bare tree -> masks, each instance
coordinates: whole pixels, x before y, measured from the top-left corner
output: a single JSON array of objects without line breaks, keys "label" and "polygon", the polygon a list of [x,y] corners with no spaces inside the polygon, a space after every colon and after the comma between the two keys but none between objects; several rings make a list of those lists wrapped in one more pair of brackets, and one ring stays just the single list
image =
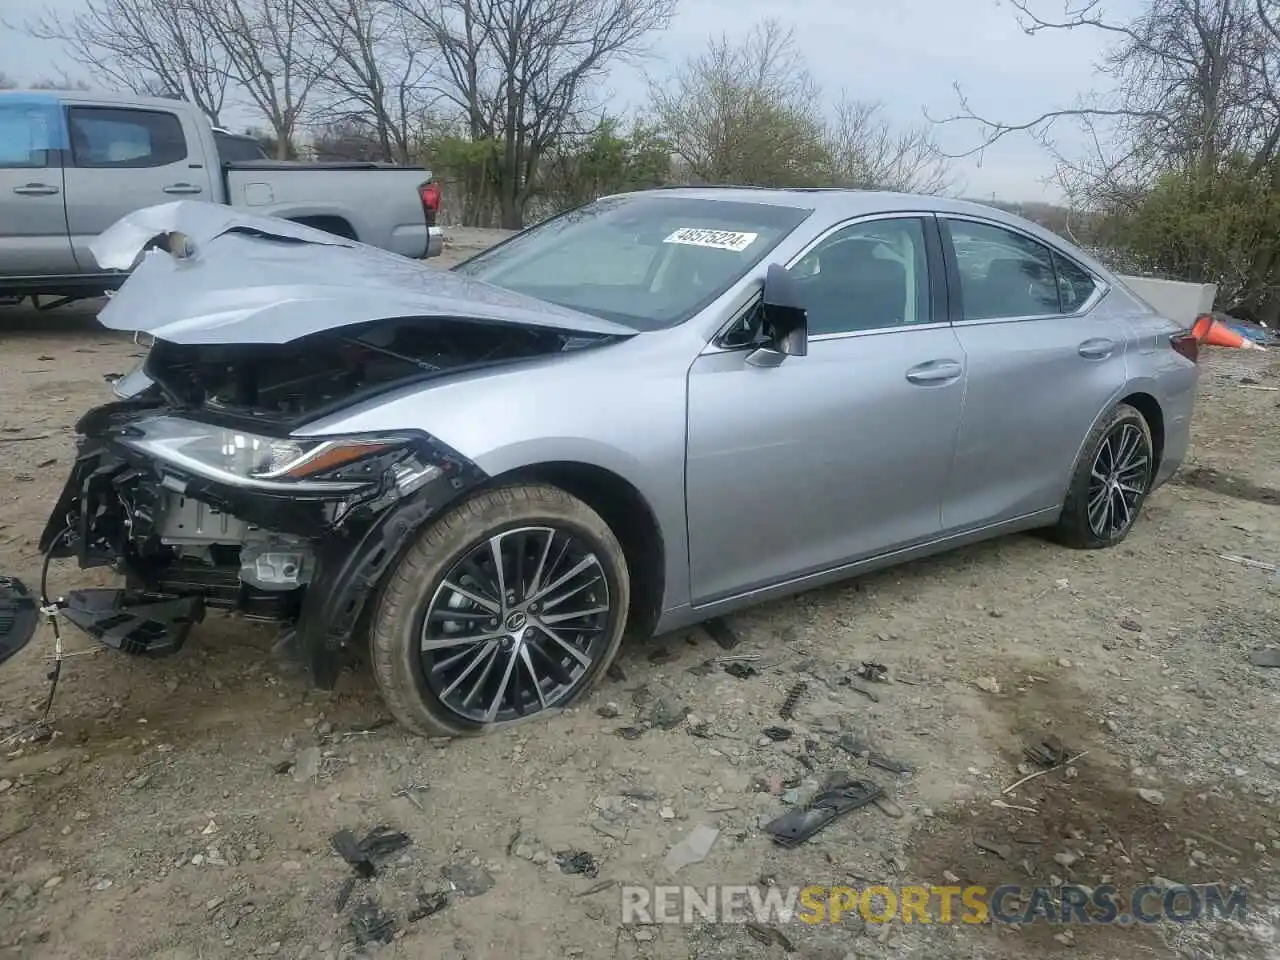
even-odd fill
[{"label": "bare tree", "polygon": [[882,104],[842,97],[835,107],[835,120],[829,125],[827,137],[830,175],[833,184],[861,188],[885,189],[916,193],[939,194],[951,189],[955,183],[949,164],[932,138],[931,130],[926,126],[898,130],[884,117]]},{"label": "bare tree", "polygon": [[407,163],[413,153],[416,122],[423,109],[423,93],[433,52],[416,41],[403,8],[380,0],[306,0],[302,8],[308,31],[329,66],[318,82],[318,91],[324,99],[322,110],[325,126],[339,124],[348,139],[357,127],[366,127],[377,143],[382,160]]},{"label": "bare tree", "polygon": [[[1105,18],[1098,0],[1067,6],[1061,18],[1049,19],[1031,12],[1029,0],[1011,0],[1025,32],[1088,30],[1112,40],[1098,70],[1111,81],[1114,92],[1106,97],[1089,96],[1070,106],[1054,107],[1021,122],[995,120],[977,113],[957,85],[960,111],[936,123],[975,125],[980,132],[977,144],[957,156],[971,156],[1013,133],[1030,133],[1060,160],[1065,185],[1082,194],[1100,190],[1114,198],[1129,194],[1170,166],[1194,167],[1206,174],[1227,152],[1245,148],[1261,166],[1275,156],[1280,134],[1280,99],[1275,88],[1277,43],[1267,43],[1258,9],[1271,0],[1150,0],[1136,17],[1117,21]],[[1090,158],[1070,160],[1057,151],[1052,135],[1056,123],[1076,120],[1093,145]]]},{"label": "bare tree", "polygon": [[67,17],[49,11],[21,28],[34,38],[60,42],[74,61],[107,84],[140,94],[159,95],[179,95],[192,102],[216,124],[223,109],[228,87],[228,57],[204,24],[195,0],[86,0],[82,8]]},{"label": "bare tree", "polygon": [[526,206],[536,187],[538,162],[551,146],[597,108],[599,91],[594,87],[612,64],[639,54],[646,35],[669,24],[677,0],[395,0],[414,21],[419,36],[437,60],[434,81],[435,90],[462,115],[473,141],[493,140],[497,154],[495,171],[502,227],[521,227]]},{"label": "bare tree", "polygon": [[183,0],[194,6],[202,28],[209,34],[224,53],[229,75],[270,126],[275,138],[277,157],[285,160],[291,155],[308,97],[328,64],[307,33],[303,0]]},{"label": "bare tree", "polygon": [[651,108],[654,120],[694,179],[705,182],[759,185],[800,185],[818,181],[827,160],[824,121],[820,107],[820,90],[807,69],[791,30],[772,17],[757,24],[742,42],[732,43],[726,35],[712,41],[705,52],[687,60],[667,82],[650,82]]}]

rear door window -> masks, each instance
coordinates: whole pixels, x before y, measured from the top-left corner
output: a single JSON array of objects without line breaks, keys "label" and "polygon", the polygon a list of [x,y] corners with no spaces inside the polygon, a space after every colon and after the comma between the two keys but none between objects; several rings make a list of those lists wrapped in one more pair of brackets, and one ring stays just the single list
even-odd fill
[{"label": "rear door window", "polygon": [[119,108],[73,107],[69,111],[69,132],[74,165],[83,168],[138,168],[159,167],[179,162],[187,158],[188,151],[180,119],[169,112]]},{"label": "rear door window", "polygon": [[1047,247],[1021,234],[990,225],[950,219],[949,226],[960,275],[963,320],[983,320],[1054,315],[1060,312],[1057,284],[1052,253]]}]

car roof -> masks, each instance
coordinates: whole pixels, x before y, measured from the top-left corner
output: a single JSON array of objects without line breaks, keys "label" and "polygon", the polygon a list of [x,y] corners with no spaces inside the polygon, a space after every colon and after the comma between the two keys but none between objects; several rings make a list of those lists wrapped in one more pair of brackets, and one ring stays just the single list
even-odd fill
[{"label": "car roof", "polygon": [[53,102],[55,101],[73,105],[87,103],[91,105],[154,108],[172,110],[177,106],[192,106],[188,101],[180,99],[152,97],[112,91],[76,90],[36,90],[27,89],[0,91],[0,100],[8,98]]}]

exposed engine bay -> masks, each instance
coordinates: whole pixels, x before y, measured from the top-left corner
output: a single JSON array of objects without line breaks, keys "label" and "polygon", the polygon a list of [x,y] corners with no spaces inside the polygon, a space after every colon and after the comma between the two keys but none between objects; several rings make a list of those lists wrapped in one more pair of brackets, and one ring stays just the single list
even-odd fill
[{"label": "exposed engine bay", "polygon": [[405,382],[417,382],[442,374],[545,355],[600,341],[600,337],[583,337],[552,330],[493,325],[441,318],[379,321],[357,328],[321,333],[288,344],[216,345],[180,345],[158,340],[147,363],[147,372],[174,404],[261,420],[296,422],[341,404],[349,404]]}]

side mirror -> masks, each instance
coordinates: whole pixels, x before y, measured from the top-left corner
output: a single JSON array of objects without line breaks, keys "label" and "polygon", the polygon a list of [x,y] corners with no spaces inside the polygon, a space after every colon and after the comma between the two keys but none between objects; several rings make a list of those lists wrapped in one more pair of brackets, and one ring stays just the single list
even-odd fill
[{"label": "side mirror", "polygon": [[766,344],[749,354],[746,360],[753,365],[763,367],[777,366],[788,356],[803,356],[807,354],[807,313],[803,303],[802,290],[794,277],[779,262],[769,265],[765,280],[762,305],[763,313],[763,331],[767,339]]}]

